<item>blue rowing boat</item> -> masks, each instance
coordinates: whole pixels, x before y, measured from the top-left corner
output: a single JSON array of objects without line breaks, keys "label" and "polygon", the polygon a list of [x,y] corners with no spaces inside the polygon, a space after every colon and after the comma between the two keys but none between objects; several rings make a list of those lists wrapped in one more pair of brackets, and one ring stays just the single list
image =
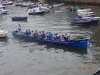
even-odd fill
[{"label": "blue rowing boat", "polygon": [[14,21],[27,21],[27,17],[15,17],[17,16],[11,18],[13,22]]},{"label": "blue rowing boat", "polygon": [[67,41],[62,41],[58,40],[60,41],[56,40],[51,40],[45,39],[38,37],[26,35],[24,32],[19,32],[13,31],[12,34],[14,37],[20,38],[24,40],[24,39],[27,40],[36,41],[45,43],[58,45],[65,46],[69,46],[78,47],[82,47],[87,48],[88,46],[88,39],[86,38],[80,38]]}]

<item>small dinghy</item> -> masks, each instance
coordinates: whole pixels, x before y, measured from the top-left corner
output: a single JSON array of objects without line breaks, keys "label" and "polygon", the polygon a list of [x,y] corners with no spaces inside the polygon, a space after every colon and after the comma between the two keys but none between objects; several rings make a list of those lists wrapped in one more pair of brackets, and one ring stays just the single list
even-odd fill
[{"label": "small dinghy", "polygon": [[18,17],[16,16],[11,18],[13,22],[14,21],[27,21],[27,17]]}]

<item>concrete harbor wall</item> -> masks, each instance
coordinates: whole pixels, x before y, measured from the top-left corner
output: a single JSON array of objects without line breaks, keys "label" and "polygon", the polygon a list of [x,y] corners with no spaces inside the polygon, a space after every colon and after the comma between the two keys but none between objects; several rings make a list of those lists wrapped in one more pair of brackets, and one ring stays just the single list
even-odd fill
[{"label": "concrete harbor wall", "polygon": [[100,6],[100,0],[44,0],[50,2],[54,2],[58,3],[63,2],[67,4],[78,4],[81,5],[79,4],[92,5],[96,5]]}]

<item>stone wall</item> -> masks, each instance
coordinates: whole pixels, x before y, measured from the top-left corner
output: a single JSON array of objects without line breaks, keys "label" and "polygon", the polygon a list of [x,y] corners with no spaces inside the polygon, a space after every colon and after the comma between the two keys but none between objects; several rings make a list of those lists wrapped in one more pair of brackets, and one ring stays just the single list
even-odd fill
[{"label": "stone wall", "polygon": [[46,0],[44,1],[53,2],[57,2],[58,3],[62,2],[66,3],[70,4],[68,3],[73,4],[79,4],[92,5],[100,5],[100,0]]}]

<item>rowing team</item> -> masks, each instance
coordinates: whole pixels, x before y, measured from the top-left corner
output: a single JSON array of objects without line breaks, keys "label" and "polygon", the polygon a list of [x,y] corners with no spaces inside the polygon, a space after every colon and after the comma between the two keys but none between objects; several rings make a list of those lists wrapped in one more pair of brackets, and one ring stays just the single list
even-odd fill
[{"label": "rowing team", "polygon": [[[25,30],[24,35],[32,36],[37,37],[44,39],[50,40],[63,41],[69,41],[69,36],[66,35],[68,34],[62,35],[61,36],[57,33],[54,34],[54,35],[50,32],[45,33],[44,31],[40,31],[38,32],[37,30],[33,31],[29,30],[31,29],[26,29],[26,32]],[[19,24],[18,30],[16,32],[22,33],[22,30]]]}]

